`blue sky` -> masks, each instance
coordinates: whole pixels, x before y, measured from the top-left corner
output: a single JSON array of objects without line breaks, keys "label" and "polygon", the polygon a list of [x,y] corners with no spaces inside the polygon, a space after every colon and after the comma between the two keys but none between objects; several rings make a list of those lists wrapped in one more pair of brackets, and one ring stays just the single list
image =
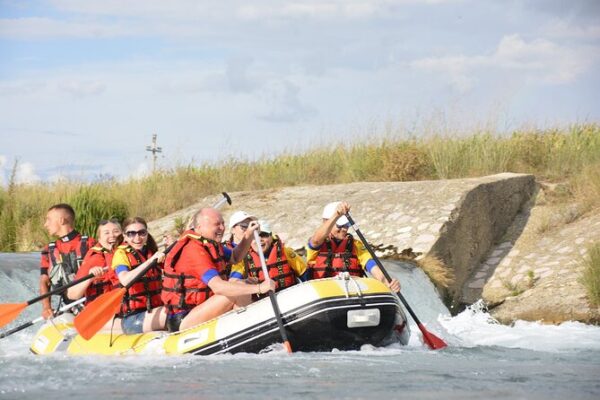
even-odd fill
[{"label": "blue sky", "polygon": [[91,181],[101,176],[129,177],[147,173],[152,163],[145,149],[155,132],[163,151],[157,165],[166,168],[182,164],[222,161],[232,157],[248,160],[376,135],[423,135],[435,133],[471,132],[481,126],[502,131],[528,126],[545,127],[575,123],[600,121],[600,1],[373,0],[285,1],[105,0],[0,0],[0,184],[6,184],[14,160],[19,158],[18,182],[54,181],[69,176]]}]

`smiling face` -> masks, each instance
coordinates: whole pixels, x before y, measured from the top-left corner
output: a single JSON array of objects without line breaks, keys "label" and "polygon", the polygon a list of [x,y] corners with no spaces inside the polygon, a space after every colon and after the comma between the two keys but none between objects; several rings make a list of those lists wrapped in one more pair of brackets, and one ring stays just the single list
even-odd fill
[{"label": "smiling face", "polygon": [[240,243],[243,238],[245,232],[248,227],[248,224],[254,219],[248,218],[238,223],[230,229],[233,236],[233,239],[235,243]]},{"label": "smiling face", "polygon": [[225,225],[223,217],[217,210],[210,208],[206,208],[201,210],[196,220],[196,226],[195,230],[203,237],[214,241],[221,242],[225,231]]},{"label": "smiling face", "polygon": [[125,227],[125,239],[128,244],[132,247],[137,250],[141,250],[146,243],[148,238],[148,233],[147,228],[143,223],[135,222],[130,224]]},{"label": "smiling face", "polygon": [[346,236],[348,232],[349,226],[349,224],[347,224],[342,226],[334,225],[334,226],[331,231],[331,236],[336,239],[341,240],[343,240]]},{"label": "smiling face", "polygon": [[119,238],[123,233],[121,227],[116,223],[111,222],[107,222],[99,227],[98,232],[98,240],[103,248],[111,250],[117,243]]}]

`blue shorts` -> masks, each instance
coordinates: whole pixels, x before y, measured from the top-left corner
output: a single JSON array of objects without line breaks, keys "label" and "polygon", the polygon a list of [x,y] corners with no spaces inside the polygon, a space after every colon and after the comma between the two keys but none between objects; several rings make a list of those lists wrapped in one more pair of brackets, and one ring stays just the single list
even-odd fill
[{"label": "blue shorts", "polygon": [[135,334],[143,333],[143,324],[146,314],[146,310],[123,318],[122,323],[122,327],[123,333],[130,335]]},{"label": "blue shorts", "polygon": [[189,312],[191,310],[184,310],[186,311],[182,311],[172,314],[168,314],[166,323],[167,329],[170,332],[175,332],[179,331],[181,322]]}]

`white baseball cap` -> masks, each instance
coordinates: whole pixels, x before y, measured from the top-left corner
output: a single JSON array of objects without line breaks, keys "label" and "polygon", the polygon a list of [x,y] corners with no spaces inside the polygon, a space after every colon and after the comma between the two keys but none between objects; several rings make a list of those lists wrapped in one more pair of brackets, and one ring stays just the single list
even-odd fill
[{"label": "white baseball cap", "polygon": [[267,221],[263,220],[259,220],[258,222],[260,226],[260,232],[263,232],[271,234],[272,232],[272,230],[269,223]]},{"label": "white baseball cap", "polygon": [[[326,205],[323,210],[322,218],[325,219],[329,219],[332,217],[336,214],[336,210],[338,206],[338,205],[342,202],[338,201],[337,202],[333,202]],[[347,220],[346,216],[342,215],[337,219],[336,224],[337,225],[344,225],[350,222]]]},{"label": "white baseball cap", "polygon": [[247,219],[254,219],[254,216],[251,215],[244,211],[240,210],[231,215],[229,222],[229,226],[230,230],[232,228],[239,223]]}]

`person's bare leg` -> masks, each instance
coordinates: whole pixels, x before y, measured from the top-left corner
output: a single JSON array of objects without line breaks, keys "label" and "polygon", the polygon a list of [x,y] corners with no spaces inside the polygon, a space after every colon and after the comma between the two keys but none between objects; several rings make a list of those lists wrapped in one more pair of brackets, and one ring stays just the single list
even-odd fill
[{"label": "person's bare leg", "polygon": [[143,324],[143,332],[148,332],[152,331],[165,330],[166,322],[166,316],[167,316],[165,307],[161,306],[151,310],[150,312],[146,314]]},{"label": "person's bare leg", "polygon": [[232,309],[233,307],[233,301],[228,297],[220,295],[214,295],[207,300],[190,311],[181,322],[180,331],[194,326],[214,318]]},{"label": "person's bare leg", "polygon": [[234,309],[242,308],[247,306],[253,302],[254,300],[253,301],[252,295],[241,295],[243,296],[238,296],[234,298]]}]

